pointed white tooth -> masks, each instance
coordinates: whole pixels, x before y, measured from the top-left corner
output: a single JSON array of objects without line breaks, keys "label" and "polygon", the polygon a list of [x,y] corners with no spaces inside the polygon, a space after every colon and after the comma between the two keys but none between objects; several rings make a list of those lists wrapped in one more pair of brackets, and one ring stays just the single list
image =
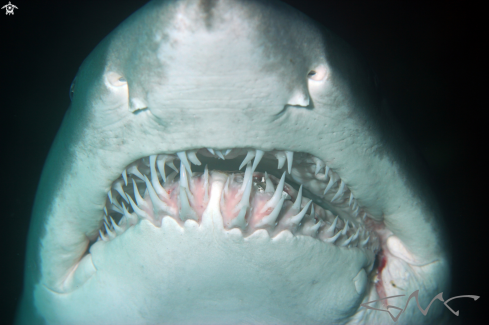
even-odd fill
[{"label": "pointed white tooth", "polygon": [[122,207],[121,206],[118,201],[115,200],[113,204],[110,206],[111,210],[115,211],[119,213],[123,213]]},{"label": "pointed white tooth", "polygon": [[325,166],[324,162],[321,159],[314,157],[313,156],[313,160],[316,164],[315,171],[315,175],[317,175],[321,169],[325,167]]},{"label": "pointed white tooth", "polygon": [[310,236],[315,236],[317,232],[317,230],[321,227],[322,223],[322,220],[318,220],[318,222],[313,226],[308,227],[303,230],[303,232],[305,232]]},{"label": "pointed white tooth", "polygon": [[216,154],[220,159],[225,160],[225,158],[221,151],[220,150],[216,150]]},{"label": "pointed white tooth", "polygon": [[144,211],[137,206],[134,202],[130,196],[128,196],[129,202],[133,210],[136,214],[138,216],[141,218],[149,220],[152,220],[152,218]]},{"label": "pointed white tooth", "polygon": [[341,235],[346,235],[347,231],[348,231],[349,227],[348,228],[349,221],[347,220],[344,227],[341,232],[343,234]]},{"label": "pointed white tooth", "polygon": [[256,171],[255,170],[257,166],[261,160],[264,154],[264,151],[260,150],[257,149],[255,154],[255,158],[253,162],[252,171]]},{"label": "pointed white tooth", "polygon": [[310,216],[313,220],[315,217],[314,204],[313,206],[312,204]]},{"label": "pointed white tooth", "polygon": [[108,197],[111,204],[113,203],[113,199],[111,189],[109,189],[108,193]]},{"label": "pointed white tooth", "polygon": [[204,195],[204,202],[207,202],[209,197],[208,196],[209,178],[208,166],[206,164],[205,168],[203,176],[204,176],[204,186],[205,190]]},{"label": "pointed white tooth", "polygon": [[169,183],[173,182],[173,181],[178,174],[177,175],[177,171],[176,173],[175,171],[171,173],[167,178],[167,182]]},{"label": "pointed white tooth", "polygon": [[350,192],[350,196],[348,205],[351,206],[352,200],[353,200],[353,196],[352,192]]},{"label": "pointed white tooth", "polygon": [[[135,200],[136,198],[137,205],[142,207],[143,208],[147,208],[147,205],[143,198],[142,198],[140,194],[137,186],[133,178],[132,181],[133,185]],[[143,179],[144,181],[144,178]]]},{"label": "pointed white tooth", "polygon": [[165,155],[159,155],[156,160],[156,164],[159,172],[162,176],[163,181],[166,182],[166,176],[165,165],[167,156]]},{"label": "pointed white tooth", "polygon": [[[307,211],[312,203],[312,200],[310,200],[300,212],[296,215],[288,219],[286,226],[293,225],[297,226],[296,225],[300,224]],[[296,202],[298,202],[297,199]],[[294,205],[295,207],[295,202]]]},{"label": "pointed white tooth", "polygon": [[[156,156],[157,155],[153,155],[151,156],[150,157],[150,166],[151,180],[152,186],[158,195],[164,198],[165,199],[169,199],[169,197],[168,193],[161,185],[158,178],[158,175],[155,168]],[[147,178],[145,175],[145,182]]]},{"label": "pointed white tooth", "polygon": [[242,206],[244,207],[241,207],[240,211],[237,217],[232,220],[231,220],[230,224],[229,224],[231,228],[237,227],[242,229],[248,225],[247,221],[245,219],[248,207],[246,206]]},{"label": "pointed white tooth", "polygon": [[248,182],[251,178],[251,182],[252,181],[252,177],[251,164],[249,161],[248,164],[247,164],[243,179],[243,183],[237,193],[238,194],[240,194],[244,192]]},{"label": "pointed white tooth", "polygon": [[140,170],[138,170],[136,165],[133,165],[128,168],[127,167],[127,172],[130,174],[134,175],[141,179],[143,179],[143,175],[138,171]]},{"label": "pointed white tooth", "polygon": [[213,155],[215,155],[215,153],[213,149],[209,148],[206,149]]},{"label": "pointed white tooth", "polygon": [[337,234],[332,237],[324,239],[322,240],[325,242],[333,244],[341,234],[341,232],[340,230]]},{"label": "pointed white tooth", "polygon": [[326,194],[331,188],[334,185],[335,181],[334,183],[333,178],[331,174],[329,182],[323,193],[323,195],[327,195]]},{"label": "pointed white tooth", "polygon": [[360,209],[359,208],[358,206],[356,209],[356,210],[353,211],[353,216],[356,217],[357,217]]},{"label": "pointed white tooth", "polygon": [[281,210],[283,206],[283,204],[285,200],[285,196],[282,196],[279,201],[277,205],[276,205],[271,213],[267,216],[261,219],[256,225],[256,227],[270,226],[274,226]]},{"label": "pointed white tooth", "polygon": [[184,151],[180,151],[182,152],[178,152],[177,155],[179,158],[181,162],[181,167],[183,163],[183,165],[187,170],[189,174],[192,174],[191,167],[189,162],[187,158],[186,152]]},{"label": "pointed white tooth", "polygon": [[329,237],[333,236],[334,232],[335,231],[338,219],[338,215],[334,220],[330,227],[325,231],[325,235]]},{"label": "pointed white tooth", "polygon": [[[248,177],[243,181],[246,185],[241,199],[237,206],[235,208],[233,212],[240,211],[237,217],[233,219],[230,223],[230,227],[243,227],[247,225],[245,218],[246,213],[248,208],[250,204],[250,197],[252,186],[252,177]],[[251,168],[249,163],[246,169]]]},{"label": "pointed white tooth", "polygon": [[226,156],[233,150],[231,149],[227,149],[224,154],[224,156]]},{"label": "pointed white tooth", "polygon": [[239,171],[240,170],[249,162],[255,157],[255,150],[248,150],[246,157],[244,159],[239,167]]},{"label": "pointed white tooth", "polygon": [[342,195],[344,191],[345,185],[343,181],[342,179],[338,190],[334,197],[331,200],[332,203],[334,201]]},{"label": "pointed white tooth", "polygon": [[283,167],[286,160],[286,156],[284,152],[280,151],[276,152],[274,154],[278,161],[278,167],[276,168],[281,169]]},{"label": "pointed white tooth", "polygon": [[267,173],[266,171],[265,173],[265,180],[266,184],[265,193],[274,193],[275,191],[275,189],[273,183]]},{"label": "pointed white tooth", "polygon": [[145,175],[145,180],[147,189],[153,206],[153,210],[156,216],[157,215],[161,215],[162,213],[166,215],[174,216],[175,214],[173,210],[168,205],[161,201],[155,190],[152,185],[148,178]]},{"label": "pointed white tooth", "polygon": [[328,176],[328,173],[330,169],[329,166],[326,166],[325,171],[325,175]]},{"label": "pointed white tooth", "polygon": [[[302,183],[301,185],[298,192],[297,197],[292,207],[290,208],[294,211],[299,211],[301,206],[302,200]],[[310,202],[312,202],[311,200]]]},{"label": "pointed white tooth", "polygon": [[353,236],[352,236],[349,238],[339,246],[344,247],[350,244],[352,240]]},{"label": "pointed white tooth", "polygon": [[123,233],[124,231],[124,229],[118,225],[117,224],[113,219],[114,218],[110,217],[110,222],[112,227],[117,235],[119,235]]},{"label": "pointed white tooth", "polygon": [[285,153],[287,160],[287,170],[290,175],[291,171],[291,170],[293,162],[293,156],[294,152],[292,151],[285,151]]},{"label": "pointed white tooth", "polygon": [[369,235],[365,240],[360,242],[360,246],[363,247],[365,247],[369,241],[370,237]]},{"label": "pointed white tooth", "polygon": [[100,238],[104,241],[108,241],[109,239],[100,231],[102,230],[99,230]]},{"label": "pointed white tooth", "polygon": [[107,209],[105,205],[103,211],[104,211],[104,215],[107,215]]},{"label": "pointed white tooth", "polygon": [[366,211],[362,217],[362,220],[365,221],[367,216],[367,215]]},{"label": "pointed white tooth", "polygon": [[356,232],[353,236],[352,238],[352,242],[356,240],[359,236],[360,232],[360,228],[358,228]]},{"label": "pointed white tooth", "polygon": [[128,226],[129,225],[134,225],[138,222],[138,218],[133,214],[129,213],[123,202],[122,203],[123,213],[124,217],[126,217]]},{"label": "pointed white tooth", "polygon": [[180,187],[187,188],[189,187],[187,173],[185,168],[183,164],[183,161],[181,161],[180,170],[180,176],[179,183]]},{"label": "pointed white tooth", "polygon": [[260,212],[262,213],[266,211],[267,209],[271,207],[272,208],[276,206],[280,200],[281,199],[285,181],[285,176],[286,172],[284,172],[276,189],[275,192],[272,197],[263,207]]},{"label": "pointed white tooth", "polygon": [[128,203],[129,203],[125,193],[122,187],[122,181],[118,180],[119,181],[114,182],[113,187],[113,189],[117,191],[124,200]]},{"label": "pointed white tooth", "polygon": [[185,188],[180,187],[180,211],[179,216],[182,221],[184,221],[188,219],[198,220],[198,217],[196,213],[191,206],[189,201],[187,189]]},{"label": "pointed white tooth", "polygon": [[107,236],[108,234],[109,239],[114,239],[116,237],[116,233],[110,229],[111,228],[106,225],[108,224],[104,222],[104,226],[106,230]]},{"label": "pointed white tooth", "polygon": [[357,206],[357,202],[355,199],[352,207],[352,210],[356,210]]},{"label": "pointed white tooth", "polygon": [[188,160],[192,163],[199,166],[201,165],[201,163],[197,157],[196,155],[196,151],[192,150],[194,151],[188,151],[187,154]]},{"label": "pointed white tooth", "polygon": [[123,172],[122,171],[122,175],[124,182],[125,186],[127,186],[127,172],[125,168]]}]

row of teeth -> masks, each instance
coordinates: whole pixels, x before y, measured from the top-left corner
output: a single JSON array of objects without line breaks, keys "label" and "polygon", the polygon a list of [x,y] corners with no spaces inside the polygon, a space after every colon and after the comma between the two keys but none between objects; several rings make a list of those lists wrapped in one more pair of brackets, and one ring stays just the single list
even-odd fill
[{"label": "row of teeth", "polygon": [[[190,175],[194,176],[191,169],[192,164],[200,166],[201,162],[196,156],[197,150],[179,152],[175,155],[166,155],[150,156],[149,160],[142,160],[149,169],[151,181],[138,168],[138,162],[133,163],[124,170],[121,178],[114,182],[113,189],[124,200],[119,202],[115,199],[111,189],[108,193],[109,209],[123,215],[117,224],[109,215],[105,207],[105,234],[100,231],[100,239],[107,241],[121,234],[129,227],[137,223],[139,218],[147,219],[156,224],[161,225],[162,216],[179,216],[182,222],[188,219],[198,220],[197,214],[189,204],[193,199],[188,180]],[[287,212],[295,210],[296,214],[287,219],[286,229],[293,227],[295,233],[314,237],[339,246],[369,248],[375,251],[378,249],[378,238],[362,226],[363,222],[351,222],[336,218],[329,211],[321,209],[323,213],[327,213],[330,219],[327,221],[317,217],[318,209],[315,213],[312,201],[302,204],[302,186],[301,185],[295,202]],[[293,169],[294,151],[277,151],[267,152],[249,149],[239,168],[247,166],[240,191],[242,197],[237,207],[239,211],[238,216],[225,226],[229,228],[241,228],[244,232],[247,225],[245,218],[250,206],[250,195],[253,179],[253,173],[265,154],[271,154],[278,159],[278,169],[282,169],[287,161],[286,171],[290,174],[295,170],[299,174],[298,169]],[[349,191],[342,180],[334,173],[318,158],[308,155],[297,159],[303,163],[313,164],[313,173],[317,180],[328,181],[322,196],[334,191],[330,190],[340,181],[335,194],[329,201],[347,204],[352,211],[351,215],[357,217],[360,209],[351,192],[347,200],[342,196]],[[266,185],[263,191],[274,194],[264,207],[273,208],[272,212],[258,223],[256,227],[276,230],[275,234],[284,229],[284,225],[278,221],[283,213],[282,208],[286,200],[290,200],[290,196],[284,191],[285,171],[275,189],[273,184],[266,172],[263,181]],[[160,183],[158,173],[166,184],[172,183],[179,172],[180,176],[180,208],[176,209],[163,201],[169,198],[167,192]],[[145,183],[147,193],[150,198],[156,219],[145,212],[148,205],[140,195],[136,182],[140,182],[138,178]],[[207,148],[207,154],[223,160],[227,157],[243,154],[243,149],[230,149],[224,152]],[[203,174],[206,200],[208,198],[209,175],[207,165]],[[123,187],[128,185],[128,179],[133,181],[134,201],[129,194],[124,192]],[[228,185],[234,174],[227,179],[223,194],[227,195]],[[169,167],[175,171],[167,177],[165,166]],[[173,164],[176,159],[180,159],[180,170]],[[133,213],[128,211],[123,201],[131,206]],[[363,213],[359,221],[365,220],[367,213]]]}]

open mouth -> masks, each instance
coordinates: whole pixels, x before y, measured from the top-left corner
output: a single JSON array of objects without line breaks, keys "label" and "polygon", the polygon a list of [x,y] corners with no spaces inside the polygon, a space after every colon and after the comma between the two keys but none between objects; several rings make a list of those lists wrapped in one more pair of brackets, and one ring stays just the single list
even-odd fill
[{"label": "open mouth", "polygon": [[224,229],[238,228],[246,238],[258,229],[265,229],[272,238],[282,231],[289,231],[295,236],[310,236],[324,243],[350,249],[361,249],[376,254],[380,248],[380,241],[374,230],[373,221],[359,204],[343,180],[320,159],[307,153],[274,150],[242,149],[213,150],[204,148],[179,152],[175,154],[160,154],[142,158],[130,164],[114,182],[106,200],[104,224],[100,230],[98,240],[108,241],[121,234],[144,218],[160,228],[163,218],[171,217],[181,225],[189,218],[200,223],[212,192],[212,182],[219,181],[225,183],[221,196],[220,207]]}]

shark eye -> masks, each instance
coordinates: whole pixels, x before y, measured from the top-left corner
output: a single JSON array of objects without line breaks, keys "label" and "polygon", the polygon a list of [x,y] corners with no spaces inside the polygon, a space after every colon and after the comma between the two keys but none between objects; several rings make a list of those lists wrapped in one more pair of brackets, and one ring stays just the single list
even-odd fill
[{"label": "shark eye", "polygon": [[127,80],[122,76],[119,74],[115,72],[111,72],[107,74],[106,78],[110,85],[114,87],[119,87],[127,84]]},{"label": "shark eye", "polygon": [[316,81],[320,81],[326,78],[327,76],[327,68],[321,65],[316,68],[309,71],[308,75],[308,79],[310,79]]},{"label": "shark eye", "polygon": [[69,94],[70,100],[71,101],[73,100],[75,85],[76,79],[76,75],[72,82],[70,86]]}]

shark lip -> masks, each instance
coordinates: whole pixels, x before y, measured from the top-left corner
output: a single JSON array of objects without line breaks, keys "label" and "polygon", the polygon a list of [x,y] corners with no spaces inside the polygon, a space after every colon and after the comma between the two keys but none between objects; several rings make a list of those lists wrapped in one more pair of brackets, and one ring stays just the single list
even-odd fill
[{"label": "shark lip", "polygon": [[203,148],[174,153],[160,154],[141,158],[131,163],[112,184],[107,196],[104,212],[104,221],[97,240],[108,241],[121,234],[144,218],[157,226],[161,226],[163,217],[171,217],[181,225],[190,218],[200,223],[208,201],[212,182],[217,179],[225,182],[220,205],[224,229],[239,228],[245,237],[257,230],[266,229],[272,238],[286,229],[296,236],[310,236],[322,242],[340,247],[363,249],[376,254],[380,248],[380,241],[374,230],[374,221],[357,201],[345,182],[320,159],[310,154],[299,152],[275,150],[243,149],[236,148],[221,150]]}]

